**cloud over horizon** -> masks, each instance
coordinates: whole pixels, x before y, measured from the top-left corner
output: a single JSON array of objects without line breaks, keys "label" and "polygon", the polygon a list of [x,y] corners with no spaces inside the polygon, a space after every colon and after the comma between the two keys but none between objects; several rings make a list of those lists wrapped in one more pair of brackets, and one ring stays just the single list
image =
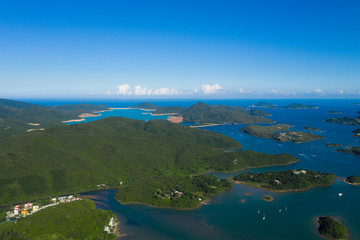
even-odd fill
[{"label": "cloud over horizon", "polygon": [[202,93],[208,95],[208,94],[212,94],[219,90],[223,89],[222,88],[219,84],[215,84],[211,86],[212,85],[207,84],[205,85],[203,85],[202,88]]}]

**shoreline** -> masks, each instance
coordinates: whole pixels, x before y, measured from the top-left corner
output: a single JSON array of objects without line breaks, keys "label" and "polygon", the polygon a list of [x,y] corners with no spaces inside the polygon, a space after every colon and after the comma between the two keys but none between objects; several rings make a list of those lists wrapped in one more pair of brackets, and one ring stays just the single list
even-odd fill
[{"label": "shoreline", "polygon": [[323,185],[318,185],[312,186],[306,189],[296,189],[280,190],[276,190],[263,188],[259,186],[248,184],[250,183],[244,182],[231,180],[233,183],[238,184],[250,186],[250,187],[255,188],[266,191],[273,192],[281,192],[279,193],[286,192],[302,192],[310,190],[314,188],[321,187],[328,187],[332,185],[335,181],[335,179],[331,184]]},{"label": "shoreline", "polygon": [[208,124],[206,125],[193,125],[188,127],[193,128],[197,128],[204,127],[217,126],[222,124]]},{"label": "shoreline", "polygon": [[74,119],[70,120],[62,121],[63,123],[76,122],[84,121],[87,119],[82,119],[84,118],[80,119]]},{"label": "shoreline", "polygon": [[[184,211],[195,210],[199,208],[207,203],[211,202],[211,199],[209,199],[201,201],[199,205],[195,207],[189,208],[182,208],[180,209],[174,208],[170,206],[158,206],[152,205],[148,203],[144,203],[136,201],[126,202],[124,202],[116,198],[114,194],[114,199],[118,202],[124,205],[142,205],[154,208],[163,209],[171,209],[177,211]],[[219,193],[220,194],[224,192]]]},{"label": "shoreline", "polygon": [[348,184],[354,186],[359,186],[360,184],[360,183],[351,183],[345,180],[347,179],[345,178],[344,177],[343,181]]}]

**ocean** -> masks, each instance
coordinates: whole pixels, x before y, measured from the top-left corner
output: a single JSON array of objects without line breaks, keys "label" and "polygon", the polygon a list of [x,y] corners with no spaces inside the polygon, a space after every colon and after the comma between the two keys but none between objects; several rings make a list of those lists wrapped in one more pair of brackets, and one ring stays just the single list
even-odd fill
[{"label": "ocean", "polygon": [[[116,214],[120,221],[120,232],[128,235],[122,239],[230,239],[264,240],[287,239],[323,239],[317,232],[316,218],[320,216],[334,216],[349,228],[350,239],[360,239],[360,186],[352,186],[344,183],[342,178],[352,175],[360,175],[360,158],[352,154],[339,153],[332,148],[326,147],[327,142],[353,146],[360,146],[359,139],[353,136],[352,131],[360,127],[328,123],[323,121],[331,117],[358,116],[356,112],[360,110],[360,106],[353,103],[360,101],[353,99],[348,100],[324,99],[270,99],[264,101],[283,106],[296,102],[317,105],[319,109],[262,109],[272,114],[270,118],[279,123],[290,124],[294,126],[291,130],[302,130],[307,126],[319,128],[321,132],[314,132],[326,139],[303,143],[279,143],[272,140],[253,137],[239,131],[244,125],[225,125],[202,128],[211,131],[215,131],[233,138],[239,142],[247,149],[267,153],[278,153],[287,152],[299,158],[300,162],[286,166],[271,167],[255,169],[248,169],[234,173],[212,173],[220,178],[227,178],[242,172],[250,171],[254,172],[275,171],[290,169],[307,169],[333,173],[340,177],[332,186],[316,188],[302,192],[275,193],[235,184],[232,190],[219,195],[211,200],[210,205],[205,205],[195,210],[187,211],[177,211],[169,209],[160,209],[137,204],[125,205],[118,203],[114,198],[114,190],[105,190],[89,192],[84,194],[95,201],[98,208],[110,210]],[[26,99],[27,102],[49,105],[71,104],[84,102],[96,104],[103,104],[115,108],[121,108],[134,106],[143,100],[60,100]],[[86,121],[92,121],[100,118],[112,116],[121,116],[145,121],[157,118],[164,119],[168,116],[152,116],[140,110],[121,109],[103,113],[100,117],[87,118]],[[201,100],[208,104],[221,104],[246,107],[262,100],[258,99],[233,100]],[[147,100],[160,106],[189,106],[195,103],[199,100]],[[276,199],[272,202],[263,201],[263,195],[271,195]],[[343,114],[328,114],[328,111],[341,111]],[[265,213],[266,220],[261,220]],[[338,193],[342,193],[341,198]]]}]

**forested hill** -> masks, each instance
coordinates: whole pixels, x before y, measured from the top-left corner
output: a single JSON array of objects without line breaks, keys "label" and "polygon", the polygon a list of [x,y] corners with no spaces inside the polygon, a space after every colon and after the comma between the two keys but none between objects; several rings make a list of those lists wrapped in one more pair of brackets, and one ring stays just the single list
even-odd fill
[{"label": "forested hill", "polygon": [[106,110],[110,108],[104,105],[79,104],[55,106],[50,107],[18,101],[4,99],[0,99],[0,140],[12,135],[23,132],[25,132],[29,129],[41,129],[63,124],[62,121],[79,118],[78,115],[85,113],[90,113],[96,111]]},{"label": "forested hill", "polygon": [[151,103],[145,102],[143,102],[139,104],[131,107],[132,108],[137,109],[141,109],[152,110],[157,109],[160,107],[156,105]]},{"label": "forested hill", "polygon": [[198,124],[213,124],[236,123],[242,124],[263,123],[272,123],[275,121],[265,118],[266,117],[271,115],[266,112],[261,110],[255,109],[250,110],[242,107],[219,105],[210,105],[200,102],[187,108],[183,107],[161,107],[154,105],[150,103],[142,103],[134,107],[139,108],[139,107],[147,109],[156,109],[152,114],[177,114],[177,116],[183,117],[183,121]]},{"label": "forested hill", "polygon": [[190,122],[198,124],[211,123],[223,124],[226,123],[238,123],[242,124],[261,123],[273,123],[274,121],[269,119],[257,116],[259,113],[252,114],[252,112],[240,107],[232,107],[223,105],[215,106],[208,105],[204,103],[200,102],[191,106],[179,114],[183,117],[183,122]]},{"label": "forested hill", "polygon": [[[199,202],[192,192],[205,193],[210,187],[202,182],[215,182],[210,185],[219,187],[213,190],[213,194],[229,185],[225,183],[212,180],[210,176],[199,179],[194,179],[190,176],[211,169],[228,171],[250,167],[257,167],[267,165],[287,164],[298,160],[289,154],[271,155],[257,153],[249,151],[236,151],[225,154],[225,149],[241,148],[240,144],[233,139],[217,133],[198,129],[194,129],[160,120],[146,122],[116,117],[118,118],[105,118],[94,122],[52,127],[42,131],[37,131],[12,137],[0,144],[0,205],[14,203],[52,195],[57,195],[96,189],[98,184],[104,184],[108,186],[117,187],[121,186],[118,198],[125,202],[137,201],[154,205],[169,206],[181,208],[198,206]],[[178,199],[166,199],[166,192],[176,189],[185,193]],[[178,202],[183,199],[183,204]],[[156,195],[161,189],[160,195]],[[165,194],[165,200],[161,194]]]}]

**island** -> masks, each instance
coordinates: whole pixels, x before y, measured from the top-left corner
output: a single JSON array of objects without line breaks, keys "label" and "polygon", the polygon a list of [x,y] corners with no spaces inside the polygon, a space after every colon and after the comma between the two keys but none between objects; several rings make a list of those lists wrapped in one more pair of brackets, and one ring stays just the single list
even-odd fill
[{"label": "island", "polygon": [[239,130],[250,135],[263,138],[270,138],[276,141],[281,142],[292,141],[290,142],[300,143],[312,141],[320,139],[324,139],[324,137],[316,135],[316,134],[297,131],[288,131],[290,127],[293,127],[291,125],[283,124],[278,124],[274,125],[267,126],[253,125],[249,125]]},{"label": "island", "polygon": [[320,129],[319,128],[309,127],[311,126],[307,126],[303,128],[305,129],[303,130],[314,131],[320,131]]},{"label": "island", "polygon": [[251,107],[258,107],[269,108],[273,108],[277,107],[276,105],[269,103],[261,101],[262,102],[255,103],[257,104],[252,104]]},{"label": "island", "polygon": [[110,211],[96,209],[94,202],[90,200],[80,200],[64,204],[55,205],[42,210],[40,210],[30,215],[22,214],[22,216],[18,218],[14,218],[1,224],[0,231],[0,239],[105,239],[109,240],[114,239],[119,235],[117,227],[118,223],[116,216]]},{"label": "island", "polygon": [[330,143],[325,145],[328,147],[332,147],[333,148],[335,147],[339,147],[343,146],[340,144],[334,143]]},{"label": "island", "polygon": [[360,177],[353,175],[348,177],[344,180],[344,181],[349,184],[354,185],[360,185]]},{"label": "island", "polygon": [[318,217],[317,221],[319,225],[318,231],[323,237],[331,239],[348,239],[348,232],[347,234],[348,229],[344,225],[337,221],[332,217]]},{"label": "island", "polygon": [[286,106],[285,106],[282,108],[289,109],[315,109],[319,108],[313,105],[307,105],[299,103],[293,103],[291,104],[290,104]]},{"label": "island", "polygon": [[340,111],[328,111],[328,114],[342,114],[342,112]]},{"label": "island", "polygon": [[355,154],[356,156],[360,156],[360,147],[350,146],[346,147],[348,148],[340,149],[335,150],[342,153],[346,153]]},{"label": "island", "polygon": [[289,170],[277,172],[251,173],[243,173],[236,176],[231,179],[237,183],[244,184],[261,189],[273,191],[301,191],[308,190],[314,187],[323,186],[328,186],[332,184],[336,179],[336,175],[329,173],[324,173],[307,170],[299,169],[301,170]]},{"label": "island", "polygon": [[140,121],[118,117],[110,117],[87,123],[57,126],[38,131],[13,136],[0,144],[0,153],[2,161],[0,161],[0,205],[6,205],[43,198],[50,195],[56,196],[99,189],[99,185],[118,189],[115,198],[124,203],[140,203],[160,207],[168,207],[176,209],[186,209],[198,207],[213,196],[226,190],[231,186],[226,180],[222,181],[211,175],[203,175],[209,171],[234,171],[246,168],[281,165],[285,165],[298,161],[296,157],[286,153],[274,155],[254,152],[249,150],[240,150],[242,147],[236,140],[218,133],[175,124],[165,120]]},{"label": "island", "polygon": [[265,118],[271,115],[264,111],[256,109],[247,109],[242,107],[221,105],[209,105],[202,102],[199,102],[187,108],[183,107],[170,106],[164,107],[160,107],[153,104],[144,102],[131,108],[139,108],[149,110],[153,110],[152,115],[171,115],[170,120],[176,117],[184,122],[192,123],[196,125],[203,125],[226,124],[242,124],[265,123],[272,123],[275,121]]},{"label": "island", "polygon": [[353,132],[355,137],[360,137],[360,129],[357,129],[352,132],[352,134]]},{"label": "island", "polygon": [[259,102],[255,104],[250,105],[252,106],[250,107],[254,107],[271,108],[275,108],[292,109],[316,109],[319,107],[312,105],[307,105],[299,103],[292,103],[286,106],[278,106],[270,103],[264,102]]},{"label": "island", "polygon": [[270,202],[274,201],[274,198],[273,197],[269,195],[265,195],[263,198],[265,201]]},{"label": "island", "polygon": [[360,116],[353,118],[354,117],[344,116],[346,117],[336,118],[330,118],[326,120],[325,121],[329,123],[344,124],[349,125],[360,126]]}]

